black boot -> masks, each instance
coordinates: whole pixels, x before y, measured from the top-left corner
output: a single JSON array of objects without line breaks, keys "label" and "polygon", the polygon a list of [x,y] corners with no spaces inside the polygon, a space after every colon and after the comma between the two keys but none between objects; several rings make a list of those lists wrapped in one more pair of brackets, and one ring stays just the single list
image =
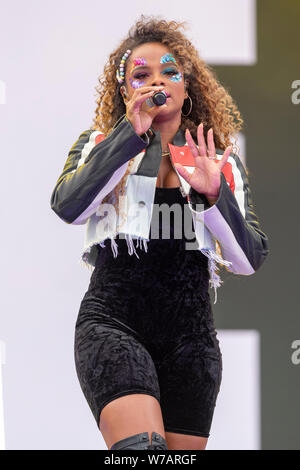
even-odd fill
[{"label": "black boot", "polygon": [[159,433],[153,432],[152,433],[152,445],[151,443],[148,447],[148,449],[157,450],[168,450],[166,441]]},{"label": "black boot", "polygon": [[112,450],[167,450],[167,444],[165,439],[158,433],[152,431],[152,443],[150,445],[148,432],[145,432],[137,434],[128,437],[117,442],[109,449]]}]

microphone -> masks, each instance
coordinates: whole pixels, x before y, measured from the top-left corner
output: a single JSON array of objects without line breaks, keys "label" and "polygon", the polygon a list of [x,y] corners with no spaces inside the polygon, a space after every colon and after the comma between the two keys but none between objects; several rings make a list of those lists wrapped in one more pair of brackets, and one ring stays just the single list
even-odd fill
[{"label": "microphone", "polygon": [[162,106],[166,102],[167,98],[167,94],[163,91],[159,91],[155,93],[154,92],[153,96],[147,99],[146,102],[149,107],[152,107],[156,105],[158,106]]}]

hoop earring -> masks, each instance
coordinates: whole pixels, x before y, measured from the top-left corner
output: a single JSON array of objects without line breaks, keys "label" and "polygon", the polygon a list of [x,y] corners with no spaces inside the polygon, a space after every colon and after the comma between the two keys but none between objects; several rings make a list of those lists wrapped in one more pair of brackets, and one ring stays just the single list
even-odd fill
[{"label": "hoop earring", "polygon": [[188,94],[188,98],[190,101],[190,109],[188,113],[186,114],[182,113],[182,110],[181,113],[182,115],[186,117],[187,116],[191,113],[193,102],[192,104],[192,100]]}]

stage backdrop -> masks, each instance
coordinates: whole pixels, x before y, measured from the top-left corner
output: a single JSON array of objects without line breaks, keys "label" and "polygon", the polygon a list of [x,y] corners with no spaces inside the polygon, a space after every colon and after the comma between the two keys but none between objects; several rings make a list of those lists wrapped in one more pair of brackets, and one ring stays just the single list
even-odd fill
[{"label": "stage backdrop", "polygon": [[88,286],[91,272],[79,265],[85,226],[71,226],[60,220],[50,208],[50,196],[67,157],[67,153],[81,132],[91,126],[96,105],[95,86],[109,54],[141,14],[158,14],[167,19],[186,20],[190,26],[188,34],[205,60],[215,68],[222,83],[229,89],[242,113],[246,125],[240,139],[241,157],[248,165],[253,196],[262,227],[270,237],[271,254],[260,270],[251,277],[238,276],[222,271],[223,286],[218,293],[218,303],[213,307],[224,363],[222,384],[207,449],[299,449],[299,412],[298,401],[300,365],[292,357],[295,341],[300,339],[300,325],[296,295],[297,291],[298,231],[296,189],[298,185],[298,141],[300,105],[292,94],[300,79],[298,37],[299,2],[285,1],[223,0],[152,1],[149,7],[136,0],[125,4],[118,0],[113,3],[91,0],[88,5],[76,0],[12,2],[1,3],[0,48],[1,52],[0,101],[2,231],[0,345],[0,447],[8,449],[107,449],[82,393],[76,374],[73,354],[74,328],[81,300]]}]

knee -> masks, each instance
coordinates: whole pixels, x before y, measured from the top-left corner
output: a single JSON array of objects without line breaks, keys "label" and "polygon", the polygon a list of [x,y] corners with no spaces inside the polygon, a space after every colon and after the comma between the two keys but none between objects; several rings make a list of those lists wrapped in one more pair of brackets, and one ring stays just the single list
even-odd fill
[{"label": "knee", "polygon": [[144,433],[139,433],[128,437],[124,439],[120,440],[113,444],[110,450],[166,450],[168,449],[166,441],[163,436],[156,432],[152,432],[151,438],[152,442],[149,441],[149,436],[148,432],[142,432]]}]

